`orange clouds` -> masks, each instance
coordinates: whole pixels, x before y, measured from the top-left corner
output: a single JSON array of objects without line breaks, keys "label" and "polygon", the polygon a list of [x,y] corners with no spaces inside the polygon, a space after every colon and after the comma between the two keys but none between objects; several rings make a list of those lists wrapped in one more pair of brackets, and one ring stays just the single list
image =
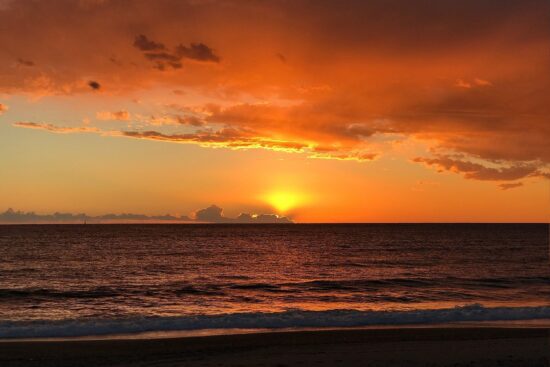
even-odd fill
[{"label": "orange clouds", "polygon": [[[509,166],[493,168],[469,161],[458,159],[453,159],[452,157],[439,155],[435,158],[415,158],[414,161],[424,163],[430,166],[434,166],[441,170],[446,170],[463,174],[465,178],[472,179],[494,181],[503,181],[516,180],[531,176],[541,176],[542,172],[538,171],[537,165],[533,164],[528,165],[524,164],[517,164]],[[515,186],[507,185],[506,188],[510,188]]]},{"label": "orange clouds", "polygon": [[[106,134],[161,141],[200,144],[207,147],[258,148],[307,153],[312,158],[367,161],[386,153],[374,141],[391,133],[425,141],[432,151],[424,157],[408,157],[417,163],[462,174],[468,179],[505,181],[544,176],[550,162],[550,103],[550,52],[550,3],[544,0],[465,1],[350,1],[343,5],[333,1],[181,1],[169,0],[149,1],[41,2],[18,0],[0,10],[0,23],[5,31],[0,34],[0,92],[11,94],[66,95],[87,99],[91,95],[115,95],[123,98],[155,88],[164,91],[165,98],[178,96],[169,113],[155,100],[143,99],[148,118],[140,111],[112,109],[119,112],[99,112],[96,119],[140,122],[132,131],[119,131]],[[21,127],[40,128],[54,132],[82,131],[45,124],[17,123]]]},{"label": "orange clouds", "polygon": [[96,133],[100,131],[99,129],[92,127],[82,126],[84,127],[62,127],[47,123],[22,122],[15,122],[14,126],[25,128],[34,129],[44,130],[55,133],[59,133],[63,134],[68,133],[77,133],[88,132],[86,133],[92,132]]},{"label": "orange clouds", "polygon": [[303,143],[288,141],[267,140],[253,136],[245,131],[241,131],[228,128],[215,131],[204,130],[186,134],[165,134],[155,131],[145,131],[141,132],[133,131],[127,131],[121,132],[121,136],[143,139],[172,142],[187,143],[195,143],[203,146],[218,147],[237,149],[263,148],[267,149],[292,152],[298,152],[305,151],[307,145]]},{"label": "orange clouds", "polygon": [[122,121],[126,121],[130,120],[130,114],[129,112],[125,110],[120,110],[122,111],[117,111],[113,112],[105,111],[97,112],[95,117],[99,120],[107,120]]}]

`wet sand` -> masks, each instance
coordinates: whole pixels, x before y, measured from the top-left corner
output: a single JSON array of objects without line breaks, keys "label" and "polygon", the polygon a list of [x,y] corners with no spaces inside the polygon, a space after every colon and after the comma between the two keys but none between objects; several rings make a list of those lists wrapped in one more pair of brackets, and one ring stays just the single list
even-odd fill
[{"label": "wet sand", "polygon": [[153,366],[160,367],[167,366],[325,366],[493,366],[497,367],[550,366],[550,328],[483,328],[469,327],[459,328],[421,328],[305,331],[181,338],[122,340],[91,340],[20,342],[0,342],[0,367],[31,367]]}]

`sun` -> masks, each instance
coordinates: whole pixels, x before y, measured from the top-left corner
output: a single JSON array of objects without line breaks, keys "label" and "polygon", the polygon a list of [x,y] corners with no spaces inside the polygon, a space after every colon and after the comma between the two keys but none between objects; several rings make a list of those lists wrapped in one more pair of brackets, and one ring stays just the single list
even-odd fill
[{"label": "sun", "polygon": [[274,208],[280,213],[284,213],[296,207],[304,202],[304,196],[298,193],[289,191],[274,191],[264,196],[262,199]]}]

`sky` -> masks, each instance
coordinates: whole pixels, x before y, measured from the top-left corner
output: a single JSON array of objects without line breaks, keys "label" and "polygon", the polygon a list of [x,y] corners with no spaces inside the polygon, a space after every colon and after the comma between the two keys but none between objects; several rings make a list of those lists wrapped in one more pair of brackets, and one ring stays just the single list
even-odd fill
[{"label": "sky", "polygon": [[40,213],[66,212],[99,215],[107,213],[138,213],[151,216],[168,214],[196,218],[197,211],[214,205],[223,208],[223,216],[236,217],[241,213],[276,214],[300,222],[547,222],[550,217],[550,4],[547,0],[419,0],[349,1],[303,0],[240,1],[236,0],[0,0],[0,212],[9,208]]}]

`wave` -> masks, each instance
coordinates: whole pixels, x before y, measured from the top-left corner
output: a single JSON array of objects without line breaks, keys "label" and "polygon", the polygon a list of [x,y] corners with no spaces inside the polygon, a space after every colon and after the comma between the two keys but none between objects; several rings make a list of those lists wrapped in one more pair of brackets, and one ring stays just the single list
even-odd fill
[{"label": "wave", "polygon": [[108,298],[120,295],[120,293],[112,289],[102,287],[98,287],[88,290],[64,290],[40,288],[5,289],[0,289],[0,299],[14,299],[37,298],[37,299],[50,298],[54,299],[59,298],[67,299],[72,298]]},{"label": "wave", "polygon": [[201,315],[170,317],[137,317],[117,319],[91,319],[16,321],[0,322],[0,338],[26,338],[67,337],[109,335],[164,331],[182,331],[212,329],[254,329],[350,327],[385,325],[430,324],[458,322],[503,321],[545,319],[550,319],[550,307],[545,306],[533,307],[498,307],[490,308],[477,304],[452,308],[403,311],[362,311],[350,309],[319,311],[290,310],[276,313],[242,313],[211,315]]},{"label": "wave", "polygon": [[[296,295],[310,295],[329,292],[338,293],[358,293],[375,295],[379,292],[390,290],[394,293],[401,291],[407,292],[413,289],[418,295],[425,290],[452,290],[453,297],[462,294],[466,296],[468,292],[477,290],[522,289],[526,287],[535,286],[546,289],[550,283],[550,277],[473,278],[464,278],[447,277],[443,278],[390,278],[368,279],[316,280],[297,282],[266,283],[252,282],[232,282],[204,283],[176,282],[146,286],[107,287],[103,286],[69,290],[41,288],[26,288],[0,289],[0,299],[8,299],[13,301],[31,299],[77,299],[100,298],[131,296],[231,296],[240,291],[262,293],[286,293]],[[431,300],[439,300],[439,297]],[[431,295],[426,292],[425,296]]]}]

